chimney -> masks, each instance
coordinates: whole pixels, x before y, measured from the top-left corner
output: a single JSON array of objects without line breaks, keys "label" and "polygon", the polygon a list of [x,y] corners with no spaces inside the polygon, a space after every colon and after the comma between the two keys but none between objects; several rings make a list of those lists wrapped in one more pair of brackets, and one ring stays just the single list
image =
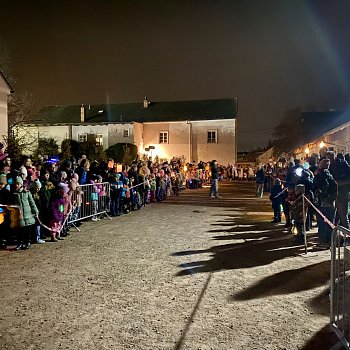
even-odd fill
[{"label": "chimney", "polygon": [[147,97],[145,97],[143,103],[144,108],[148,108],[148,107],[150,103]]},{"label": "chimney", "polygon": [[85,108],[83,104],[82,104],[80,108],[80,122],[83,123],[85,122]]}]

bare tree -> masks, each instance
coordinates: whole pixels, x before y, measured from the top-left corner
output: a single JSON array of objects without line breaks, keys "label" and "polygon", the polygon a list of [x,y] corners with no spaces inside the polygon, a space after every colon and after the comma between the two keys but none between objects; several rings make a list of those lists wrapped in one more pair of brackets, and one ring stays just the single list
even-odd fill
[{"label": "bare tree", "polygon": [[289,152],[301,142],[302,138],[302,108],[299,106],[291,110],[286,111],[283,116],[279,124],[274,128],[273,133],[273,137],[275,137],[273,144],[276,149],[281,152]]},{"label": "bare tree", "polygon": [[16,92],[16,88],[18,84],[17,80],[12,72],[11,65],[11,57],[5,41],[0,38],[0,69],[8,81],[15,91],[11,94],[8,98],[8,134],[5,138],[8,150],[16,156],[20,150],[32,145],[37,141],[32,137],[23,137],[24,134],[22,124],[31,119],[34,102],[32,95],[28,92],[20,93]]}]

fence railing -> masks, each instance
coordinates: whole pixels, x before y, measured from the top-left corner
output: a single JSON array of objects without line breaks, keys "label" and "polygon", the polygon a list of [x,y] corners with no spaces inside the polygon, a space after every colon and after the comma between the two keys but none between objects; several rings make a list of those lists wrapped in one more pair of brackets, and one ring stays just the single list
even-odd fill
[{"label": "fence railing", "polygon": [[105,214],[109,213],[110,199],[110,183],[106,182],[95,184],[90,184],[80,185],[78,189],[73,192],[71,201],[72,205],[72,209],[70,214],[67,220],[67,224],[72,224],[78,221],[99,216]]},{"label": "fence railing", "polygon": [[330,299],[330,321],[331,327],[338,337],[340,341],[346,349],[350,350],[350,245],[350,230],[338,226],[333,229],[331,251],[331,276]]}]

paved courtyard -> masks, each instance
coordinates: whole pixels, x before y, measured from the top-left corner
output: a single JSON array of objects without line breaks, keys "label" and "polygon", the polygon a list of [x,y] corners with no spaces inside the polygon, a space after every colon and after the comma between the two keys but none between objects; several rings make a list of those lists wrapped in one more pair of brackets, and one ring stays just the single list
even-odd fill
[{"label": "paved courtyard", "polygon": [[97,223],[87,222],[81,226],[81,232],[73,231],[65,241],[32,246],[27,252],[0,251],[0,349],[77,349],[81,350],[100,349],[171,349],[175,350],[240,349],[327,349],[337,341],[328,328],[329,309],[328,286],[331,253],[310,248],[310,254],[303,255],[303,247],[295,247],[282,225],[271,224],[272,212],[268,196],[260,200],[254,197],[254,185],[246,183],[220,184],[222,199],[208,199],[208,188],[182,192],[180,196],[159,204],[152,204],[143,209],[112,220],[104,219]]}]

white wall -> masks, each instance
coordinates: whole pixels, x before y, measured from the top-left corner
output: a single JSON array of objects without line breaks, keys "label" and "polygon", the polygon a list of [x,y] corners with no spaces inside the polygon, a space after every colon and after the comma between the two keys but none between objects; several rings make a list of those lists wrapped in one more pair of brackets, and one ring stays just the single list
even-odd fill
[{"label": "white wall", "polygon": [[[224,120],[196,121],[192,122],[192,160],[199,161],[209,161],[215,159],[217,160],[219,164],[235,163],[236,161],[237,148],[236,143],[236,119],[226,119]],[[217,130],[217,143],[207,143],[207,132],[211,130]]]},{"label": "white wall", "polygon": [[29,145],[21,151],[24,154],[32,154],[37,147],[39,138],[54,138],[57,142],[60,147],[63,140],[69,137],[69,126],[19,126],[16,128],[18,137],[23,141],[21,142],[25,143]]},{"label": "white wall", "polygon": [[[134,128],[132,123],[124,123],[122,124],[109,124],[108,127],[108,147],[105,148],[107,148],[117,143],[127,143],[134,144]],[[129,130],[129,137],[124,137],[123,134],[123,130]]]},{"label": "white wall", "polygon": [[[143,123],[143,143],[144,149],[151,145],[156,147],[152,152],[152,157],[158,156],[161,159],[165,159],[170,160],[174,156],[180,156],[184,155],[186,160],[189,161],[189,125],[185,122],[173,122],[169,123]],[[162,131],[168,131],[168,135],[169,143],[167,144],[164,143],[160,144],[159,141],[159,133]]]},{"label": "white wall", "polygon": [[[155,146],[152,156],[156,155],[163,159],[170,159],[174,156],[179,156],[184,155],[187,162],[204,160],[202,161],[207,161],[215,159],[222,164],[235,163],[236,159],[236,137],[235,133],[236,127],[236,119],[229,119],[227,120],[195,121],[188,122],[186,121],[180,122],[158,123],[144,123],[143,138],[144,147],[151,145]],[[207,143],[207,132],[211,130],[217,130],[217,143]],[[168,131],[169,144],[159,144],[159,133],[162,131]]]},{"label": "white wall", "polygon": [[103,140],[103,146],[104,148],[108,148],[108,125],[72,125],[71,128],[71,138],[74,140],[79,141],[79,135],[82,134],[94,134],[94,135],[98,134],[102,134]]},{"label": "white wall", "polygon": [[144,127],[142,123],[135,122],[134,121],[133,126],[134,143],[137,147],[140,155],[144,154],[144,141],[143,137]]}]

